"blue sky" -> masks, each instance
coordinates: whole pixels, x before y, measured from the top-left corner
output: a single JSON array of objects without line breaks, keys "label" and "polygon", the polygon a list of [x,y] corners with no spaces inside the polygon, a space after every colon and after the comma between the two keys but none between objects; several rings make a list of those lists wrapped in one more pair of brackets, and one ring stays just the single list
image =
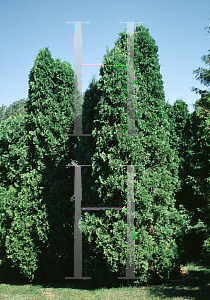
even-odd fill
[{"label": "blue sky", "polygon": [[[74,24],[69,24],[65,22],[91,22],[82,26],[82,64],[101,64],[107,47],[113,48],[120,32],[126,29],[126,25],[118,22],[143,22],[158,45],[159,62],[161,66],[161,73],[163,78],[166,101],[173,104],[176,99],[182,99],[188,104],[189,112],[194,110],[192,104],[200,97],[190,90],[192,86],[204,88],[195,78],[192,70],[206,65],[201,61],[201,56],[208,53],[210,46],[210,34],[203,28],[210,25],[210,6],[208,0],[131,0],[127,1],[109,0],[91,0],[87,1],[73,0],[15,0],[0,1],[0,107],[3,103],[7,107],[12,103],[28,96],[28,77],[39,50],[48,46],[54,59],[59,57],[62,61],[66,60],[71,63],[74,70]],[[99,67],[82,67],[82,93],[86,90],[94,73],[99,80]]]}]

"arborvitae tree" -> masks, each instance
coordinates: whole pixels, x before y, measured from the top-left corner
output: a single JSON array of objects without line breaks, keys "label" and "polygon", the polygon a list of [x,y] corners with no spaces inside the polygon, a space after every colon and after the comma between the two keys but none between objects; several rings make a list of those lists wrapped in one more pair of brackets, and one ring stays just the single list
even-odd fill
[{"label": "arborvitae tree", "polygon": [[[190,127],[188,106],[183,100],[179,99],[178,99],[174,102],[173,106],[167,103],[166,105],[171,129],[170,134],[170,144],[172,148],[174,148],[178,155],[179,161],[179,178],[181,182],[182,187],[187,176],[186,163],[185,165],[187,155],[189,150],[190,134]],[[180,187],[179,194],[183,192],[181,188]],[[178,208],[179,201],[177,201],[176,205]],[[177,199],[181,197],[182,198],[181,194]]]},{"label": "arborvitae tree", "polygon": [[[178,157],[170,146],[170,127],[165,107],[165,100],[157,53],[158,49],[148,30],[142,26],[137,26],[134,37],[135,45],[135,128],[136,136],[121,136],[126,133],[127,123],[126,105],[127,99],[127,70],[126,66],[127,60],[127,33],[122,31],[113,51],[108,51],[104,59],[104,67],[99,71],[102,77],[99,81],[98,89],[100,98],[96,108],[94,124],[92,133],[94,152],[91,158],[93,186],[84,188],[84,183],[87,179],[84,170],[82,174],[83,192],[83,206],[102,207],[127,207],[127,175],[126,168],[118,165],[136,165],[135,170],[135,252],[136,276],[141,276],[142,280],[137,280],[136,283],[145,283],[155,278],[167,278],[178,264],[177,244],[175,240],[181,230],[183,220],[175,206],[175,192],[178,186]],[[109,285],[117,280],[118,276],[125,274],[126,264],[126,230],[127,226],[126,211],[110,211],[103,211],[85,212],[82,218],[82,228],[84,240],[84,270],[85,276],[92,276],[95,285]],[[79,164],[84,164],[84,159],[78,159]]]},{"label": "arborvitae tree", "polygon": [[190,147],[190,152],[187,160],[189,172],[186,180],[186,184],[188,188],[187,207],[192,218],[191,224],[192,226],[192,231],[190,236],[191,244],[195,244],[192,252],[191,259],[195,260],[204,259],[205,263],[210,263],[210,234],[209,229],[210,225],[209,210],[210,205],[209,201],[210,197],[210,140],[210,93],[204,93],[195,105],[195,110],[192,115],[190,120],[191,122],[191,131],[192,137]]},{"label": "arborvitae tree", "polygon": [[171,147],[175,150],[179,158],[179,176],[180,188],[176,190],[176,208],[181,207],[186,216],[186,220],[187,228],[179,238],[177,242],[178,242],[181,262],[185,264],[189,257],[189,253],[192,249],[192,245],[189,246],[190,234],[189,236],[190,225],[189,227],[190,222],[189,207],[188,208],[189,199],[191,194],[188,185],[186,185],[186,181],[189,171],[189,149],[191,141],[190,120],[190,116],[187,105],[182,99],[177,99],[173,105],[167,103],[166,107],[171,127],[170,134],[170,143]]},{"label": "arborvitae tree", "polygon": [[[21,189],[16,196],[13,206],[13,214],[8,232],[12,237],[7,244],[7,257],[11,259],[14,266],[19,266],[20,271],[29,280],[63,281],[65,277],[73,275],[72,269],[73,265],[73,217],[74,213],[73,200],[73,193],[74,169],[67,170],[66,166],[73,157],[73,150],[76,139],[67,137],[66,133],[73,133],[74,111],[74,73],[69,63],[52,58],[49,49],[45,48],[39,51],[29,77],[29,93],[28,100],[25,104],[26,115],[25,120],[25,144],[27,148],[27,158],[28,162],[26,170],[21,176]],[[79,98],[78,89],[75,97]]]}]

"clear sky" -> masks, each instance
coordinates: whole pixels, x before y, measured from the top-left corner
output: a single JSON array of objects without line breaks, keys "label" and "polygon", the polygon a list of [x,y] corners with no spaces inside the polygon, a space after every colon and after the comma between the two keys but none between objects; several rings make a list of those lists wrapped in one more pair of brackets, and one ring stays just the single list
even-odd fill
[{"label": "clear sky", "polygon": [[[196,79],[192,69],[205,66],[200,57],[208,53],[210,46],[210,34],[203,28],[210,25],[210,4],[209,0],[115,0],[85,0],[0,0],[0,107],[3,103],[7,107],[12,103],[28,96],[28,77],[39,50],[49,46],[53,58],[60,58],[62,62],[66,60],[71,63],[73,69],[75,69],[74,52],[74,24],[69,24],[65,22],[91,22],[82,26],[82,64],[101,64],[107,47],[113,48],[120,32],[126,29],[126,25],[119,22],[144,22],[143,25],[147,27],[158,46],[159,62],[161,66],[161,73],[163,78],[166,101],[173,104],[176,99],[182,99],[188,104],[189,112],[194,110],[192,105],[200,96],[191,91],[192,86],[205,89]],[[82,92],[86,91],[93,74],[99,79],[99,67],[82,67]]]}]

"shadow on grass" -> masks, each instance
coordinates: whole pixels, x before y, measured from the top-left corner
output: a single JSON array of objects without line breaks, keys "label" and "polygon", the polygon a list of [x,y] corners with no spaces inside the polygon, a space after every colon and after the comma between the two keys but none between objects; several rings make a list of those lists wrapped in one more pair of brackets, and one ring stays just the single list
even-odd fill
[{"label": "shadow on grass", "polygon": [[210,299],[210,267],[204,266],[200,264],[192,263],[188,265],[189,275],[182,279],[169,283],[157,286],[148,286],[149,292],[150,290],[151,295],[159,297],[162,299],[167,298],[179,297],[183,297],[185,299],[194,299],[198,300],[205,299]]},{"label": "shadow on grass", "polygon": [[98,288],[94,288],[93,281],[91,284],[90,280],[64,280],[61,282],[53,282],[45,281],[34,280],[30,283],[24,276],[20,274],[20,271],[18,267],[16,267],[12,269],[9,263],[0,265],[0,284],[5,284],[17,286],[21,286],[28,285],[36,287],[37,286],[45,288],[64,288],[94,290]]},{"label": "shadow on grass", "polygon": [[66,282],[59,283],[49,282],[48,283],[44,282],[35,282],[29,283],[28,281],[22,280],[1,280],[0,284],[7,284],[15,286],[21,286],[28,285],[36,287],[45,288],[53,288],[57,289],[62,288],[68,288],[82,290],[94,291],[99,290],[103,288],[109,289],[111,288],[112,289],[120,287],[128,287],[133,285],[130,281],[130,284],[126,283],[119,282],[109,285],[98,285],[94,284],[94,280],[66,280]]},{"label": "shadow on grass", "polygon": [[[206,299],[210,299],[210,267],[202,265],[199,263],[190,263],[187,267],[189,272],[184,274],[183,276],[178,279],[165,282],[164,284],[158,285],[148,285],[145,287],[153,297],[156,297],[160,299],[181,297],[184,299],[193,299],[197,300]],[[2,283],[19,286],[24,285],[28,285],[36,287],[47,288],[53,288],[57,289],[62,288],[69,288],[73,289],[94,291],[103,288],[101,287],[94,287],[94,282],[91,280],[71,280],[71,282],[61,283],[43,283],[39,282],[33,283],[29,283],[23,280],[19,281],[5,280]],[[113,285],[112,288],[122,287],[127,285],[122,284]]]},{"label": "shadow on grass", "polygon": [[71,280],[71,282],[69,283],[45,283],[41,282],[29,283],[28,281],[22,280],[15,280],[17,281],[11,280],[3,280],[2,279],[1,284],[7,284],[15,286],[22,286],[26,285],[35,286],[43,288],[69,288],[73,289],[90,290],[94,290],[99,289],[92,286],[94,285],[89,283],[85,280]]}]

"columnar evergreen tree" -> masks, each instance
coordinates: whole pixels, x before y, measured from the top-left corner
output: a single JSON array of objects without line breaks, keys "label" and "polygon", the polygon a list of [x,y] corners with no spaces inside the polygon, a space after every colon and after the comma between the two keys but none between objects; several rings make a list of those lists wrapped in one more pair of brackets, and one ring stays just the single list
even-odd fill
[{"label": "columnar evergreen tree", "polygon": [[[83,206],[102,207],[127,207],[127,177],[126,166],[119,165],[136,165],[135,170],[135,254],[136,276],[141,276],[141,280],[135,281],[139,283],[145,283],[155,277],[162,278],[167,278],[178,263],[177,245],[175,240],[183,225],[183,218],[175,207],[175,192],[178,187],[178,157],[170,146],[170,127],[165,107],[165,100],[157,53],[158,48],[145,27],[137,26],[134,36],[135,50],[135,136],[129,135],[125,136],[127,127],[126,103],[127,99],[127,57],[126,53],[127,47],[127,32],[122,32],[113,50],[108,50],[103,62],[105,66],[100,69],[101,78],[97,90],[100,98],[96,107],[92,133],[93,140],[93,154],[91,158],[93,186],[84,188],[84,182],[89,179],[82,172],[83,192]],[[118,276],[125,274],[126,262],[126,210],[116,211],[105,211],[85,212],[82,218],[82,227],[84,239],[84,268],[85,276],[91,276],[98,285],[104,284],[108,285],[117,280]],[[78,159],[79,164],[84,164],[84,159]]]},{"label": "columnar evergreen tree", "polygon": [[[24,171],[21,175],[21,189],[16,195],[16,199],[11,207],[13,213],[10,221],[7,236],[12,235],[7,241],[6,247],[7,257],[11,259],[14,265],[19,267],[21,273],[30,280],[63,281],[65,276],[74,275],[68,273],[72,270],[73,232],[73,191],[74,169],[67,170],[66,165],[73,156],[74,145],[76,141],[75,137],[69,138],[66,133],[73,133],[74,111],[74,95],[75,89],[74,73],[69,62],[62,62],[58,59],[53,59],[48,48],[39,51],[29,77],[29,93],[28,100],[25,104],[25,143],[27,150],[27,163]],[[76,97],[79,98],[79,93],[76,89]]]},{"label": "columnar evergreen tree", "polygon": [[[190,131],[190,120],[189,122],[190,115],[188,110],[188,106],[182,99],[177,99],[173,105],[166,104],[171,129],[170,134],[170,144],[172,148],[176,151],[179,158],[179,177],[181,181],[182,188],[187,175],[188,172],[186,168],[186,157],[189,151],[189,144],[191,140]],[[180,198],[184,198],[180,195],[184,193],[181,187],[178,193],[179,195],[177,199]],[[179,201],[176,202],[178,208]],[[184,200],[182,199],[182,205]]]},{"label": "columnar evergreen tree", "polygon": [[[79,92],[76,88],[76,95],[75,92],[75,85],[77,89],[77,82],[70,64],[66,62],[62,63],[57,59],[53,61],[47,49],[42,52],[40,52],[33,69],[30,74],[29,88],[29,100],[26,107],[29,116],[26,123],[26,129],[36,135],[29,142],[31,146],[30,152],[32,166],[34,163],[38,170],[40,161],[40,171],[42,168],[44,190],[43,195],[49,217],[49,222],[48,247],[42,252],[42,256],[39,261],[43,268],[42,270],[47,270],[46,276],[52,280],[61,280],[68,276],[71,270],[73,243],[73,218],[74,214],[73,199],[73,184],[74,172],[73,168],[64,170],[65,166],[69,161],[69,158],[73,159],[73,152],[75,143],[77,139],[73,137],[70,138],[65,135],[68,133],[73,133],[74,119],[74,98],[79,99]],[[39,145],[35,149],[34,144]],[[41,98],[38,92],[42,93]]]},{"label": "columnar evergreen tree", "polygon": [[176,208],[182,207],[182,210],[185,211],[187,228],[179,238],[178,241],[181,262],[185,264],[189,257],[189,253],[192,249],[192,245],[189,246],[190,237],[189,233],[190,227],[189,225],[190,223],[189,204],[189,197],[191,191],[186,183],[186,179],[188,175],[189,171],[189,158],[191,138],[190,121],[190,116],[187,105],[182,99],[177,99],[172,106],[168,102],[166,105],[167,115],[168,113],[171,128],[170,133],[170,143],[171,147],[175,150],[179,158],[179,176],[180,188],[176,190]]}]

